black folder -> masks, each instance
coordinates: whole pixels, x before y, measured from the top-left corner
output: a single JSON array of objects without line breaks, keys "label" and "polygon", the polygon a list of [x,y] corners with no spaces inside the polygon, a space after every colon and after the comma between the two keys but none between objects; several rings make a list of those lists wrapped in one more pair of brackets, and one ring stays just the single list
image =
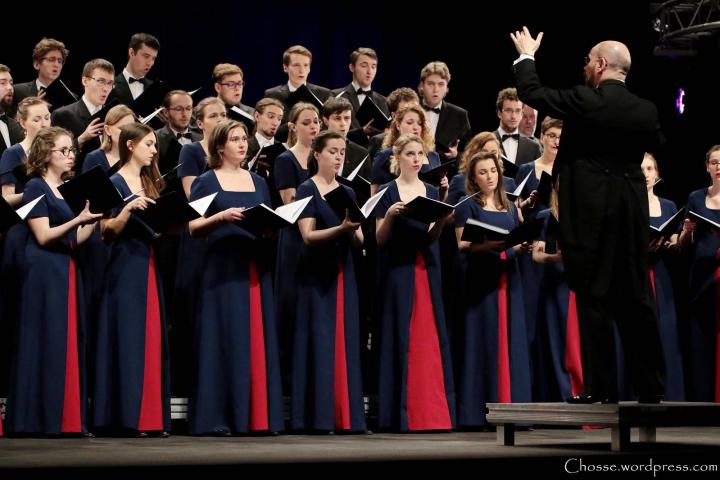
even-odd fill
[{"label": "black folder", "polygon": [[302,102],[306,102],[311,104],[315,106],[320,111],[322,111],[323,103],[304,83],[297,89],[293,92],[290,93],[286,101],[288,110],[297,103]]},{"label": "black folder", "polygon": [[516,178],[518,170],[519,170],[519,166],[509,160],[505,155],[501,155],[503,166],[503,170],[502,175],[507,177]]},{"label": "black folder", "polygon": [[453,159],[440,165],[430,169],[424,172],[420,171],[418,175],[420,179],[435,186],[439,186],[442,178],[446,176],[448,172],[452,165],[456,163],[457,159]]},{"label": "black folder", "polygon": [[384,113],[377,105],[370,96],[366,96],[362,104],[356,113],[356,117],[360,124],[360,125],[365,126],[372,120],[371,126],[379,130],[385,130],[391,121],[391,118]]},{"label": "black folder", "polygon": [[172,191],[161,196],[155,200],[155,204],[149,204],[146,210],[137,210],[132,213],[138,217],[157,233],[161,233],[166,231],[170,225],[181,225],[195,219],[200,217],[199,213],[189,205],[187,201],[174,191]]},{"label": "black folder", "polygon": [[711,230],[720,233],[720,224],[701,215],[693,211],[688,211],[688,216],[690,220],[698,224],[698,227]]},{"label": "black folder", "polygon": [[[257,236],[284,228],[294,224],[297,219],[309,202],[311,201],[312,197],[305,197],[303,199],[281,206],[274,210],[262,203],[243,211],[244,219],[237,223],[242,228]],[[288,215],[283,214],[291,210],[294,211]],[[277,212],[282,212],[282,215]]]},{"label": "black folder", "polygon": [[344,187],[341,185],[327,193],[324,197],[330,207],[341,220],[345,219],[346,212],[352,222],[361,222],[365,221],[376,207],[381,196],[385,193],[386,188],[376,194],[372,203],[369,200],[363,203],[362,208],[353,200]]},{"label": "black folder", "polygon": [[365,162],[369,160],[369,156],[367,156],[356,165],[355,169],[346,176],[337,175],[336,179],[340,184],[345,185],[353,189],[356,194],[358,204],[363,204],[369,199],[371,191],[371,186],[370,182],[359,174],[359,172]]},{"label": "black folder", "polygon": [[247,129],[249,134],[251,135],[255,128],[255,122],[253,116],[249,113],[243,110],[237,106],[226,106],[227,117],[233,120],[238,121],[244,124]]},{"label": "black folder", "polygon": [[683,222],[684,218],[685,207],[683,207],[661,225],[657,227],[650,225],[650,236],[652,241],[662,236],[667,240],[669,240],[671,236],[679,232],[681,223]]},{"label": "black folder", "polygon": [[544,205],[549,205],[552,188],[552,176],[546,172],[543,171],[538,185],[536,189],[538,193],[538,201]]},{"label": "black folder", "polygon": [[161,80],[155,80],[150,86],[145,88],[142,94],[132,101],[130,107],[135,114],[143,118],[150,115],[158,108],[162,106],[162,102],[167,93],[171,91],[170,86]]},{"label": "black folder", "polygon": [[72,92],[62,80],[58,78],[54,81],[46,88],[45,93],[44,100],[51,104],[51,112],[58,108],[77,102],[80,98],[73,92]]},{"label": "black folder", "polygon": [[407,210],[404,215],[419,221],[423,223],[430,224],[447,215],[453,211],[455,207],[449,204],[422,196],[417,196],[416,198],[406,204],[405,207]]},{"label": "black folder", "polygon": [[539,238],[544,224],[544,219],[540,218],[535,219],[522,224],[512,230],[509,230],[489,224],[471,218],[466,221],[461,240],[479,243],[487,241],[505,241],[509,247],[517,245],[526,241],[532,241]]},{"label": "black folder", "polygon": [[34,200],[29,202],[25,205],[16,211],[1,195],[0,198],[0,233],[4,233],[14,225],[23,221],[29,213],[34,207],[37,202],[42,195]]},{"label": "black folder", "polygon": [[269,165],[268,169],[269,173],[273,171],[273,166],[276,158],[287,150],[284,144],[280,142],[277,142],[273,144],[264,147],[257,152],[253,158],[249,159],[247,164],[250,171],[258,172],[258,161],[261,161]]},{"label": "black folder", "polygon": [[59,191],[74,213],[78,214],[84,209],[86,200],[90,200],[90,209],[92,213],[104,213],[122,204],[123,198],[99,164],[89,170],[71,179],[58,187]]}]

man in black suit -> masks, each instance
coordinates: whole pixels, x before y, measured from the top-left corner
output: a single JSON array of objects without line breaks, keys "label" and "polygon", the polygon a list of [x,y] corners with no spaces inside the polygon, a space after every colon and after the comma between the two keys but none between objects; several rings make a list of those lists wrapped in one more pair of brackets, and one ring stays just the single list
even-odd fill
[{"label": "man in black suit", "polygon": [[522,117],[523,104],[519,99],[516,88],[506,88],[501,90],[498,94],[496,102],[496,112],[500,122],[498,129],[494,132],[501,144],[504,155],[507,161],[517,166],[534,161],[541,156],[541,150],[539,145],[531,140],[520,135],[519,128]]},{"label": "man in black suit", "polygon": [[347,176],[364,160],[359,173],[364,179],[369,179],[371,166],[371,161],[368,156],[368,150],[347,138],[352,121],[352,105],[348,99],[341,97],[339,98],[330,98],[325,104],[321,113],[322,122],[326,129],[333,131],[342,135],[346,140],[346,146],[344,162],[338,174],[342,176]]},{"label": "man in black suit", "polygon": [[[215,66],[213,70],[214,88],[220,100],[222,100],[226,107],[228,117],[242,122],[248,127],[248,132],[252,132],[255,126],[253,115],[255,110],[251,107],[241,103],[244,86],[244,75],[242,69],[237,65],[226,63],[222,63]],[[240,110],[241,112],[234,110],[233,107]]]},{"label": "man in black suit", "polygon": [[306,85],[309,90],[318,98],[320,102],[324,103],[330,95],[330,90],[324,87],[313,84],[307,81],[310,71],[312,60],[312,53],[306,48],[300,45],[296,45],[288,48],[283,54],[283,70],[288,76],[288,82],[284,84],[268,89],[264,93],[264,97],[274,98],[282,102],[285,108],[285,116],[276,135],[282,142],[286,141],[288,132],[287,125],[287,117],[292,106],[288,101],[291,93],[298,89],[302,85]]},{"label": "man in black suit", "polygon": [[[467,110],[443,100],[449,91],[449,84],[451,77],[448,66],[444,62],[434,61],[427,64],[421,71],[421,77],[418,90],[423,106],[427,112],[428,121],[436,142],[436,149],[444,161],[459,158],[459,153],[471,136],[471,128]],[[457,167],[448,173],[452,176]]]},{"label": "man in black suit", "polygon": [[23,130],[15,119],[8,116],[8,112],[13,104],[14,92],[13,81],[10,70],[7,66],[0,64],[0,154],[13,145],[23,140],[24,136]]},{"label": "man in black suit", "polygon": [[79,172],[86,154],[100,147],[99,135],[103,132],[104,119],[96,118],[91,121],[91,117],[102,110],[113,88],[114,80],[114,67],[108,60],[98,58],[89,61],[84,66],[81,80],[84,88],[84,93],[79,101],[55,110],[52,115],[52,124],[66,129],[73,133],[80,152],[76,155],[76,168]]},{"label": "man in black suit", "polygon": [[[203,137],[201,133],[190,130],[189,126],[192,119],[193,105],[193,98],[185,90],[174,90],[166,94],[162,104],[167,122],[165,126],[156,130],[156,134],[158,146],[159,166],[161,173],[166,173],[177,166],[179,152],[182,145],[202,140]],[[177,190],[179,194],[183,191],[181,185]]]},{"label": "man in black suit", "polygon": [[542,39],[542,32],[534,39],[524,26],[523,31],[510,34],[520,56],[514,64],[516,83],[522,100],[564,121],[562,142],[553,169],[553,176],[559,180],[560,244],[569,286],[575,292],[580,329],[584,392],[567,400],[572,403],[617,402],[617,379],[613,327],[613,320],[617,325],[640,402],[658,403],[664,392],[665,369],[654,302],[650,294],[648,273],[649,211],[645,179],[640,167],[644,154],[657,146],[661,137],[656,106],[628,91],[625,81],[631,62],[629,49],[620,42],[604,41],[594,46],[586,58],[585,74],[586,86],[577,86],[568,90],[555,90],[543,87],[536,72],[534,55]]},{"label": "man in black suit", "polygon": [[342,93],[342,97],[347,99],[352,107],[352,121],[349,132],[347,132],[347,138],[359,145],[366,148],[369,144],[369,138],[382,132],[382,129],[371,124],[361,125],[355,115],[367,97],[372,99],[382,112],[389,116],[387,101],[384,96],[372,90],[372,84],[377,72],[378,56],[374,49],[362,47],[352,52],[350,56],[349,70],[352,74],[352,83],[343,88],[336,89],[331,92],[332,96],[336,97]]},{"label": "man in black suit", "polygon": [[14,107],[26,97],[38,96],[49,102],[51,111],[78,100],[77,96],[72,92],[61,82],[57,95],[47,93],[49,88],[59,77],[66,62],[69,52],[63,42],[50,38],[44,38],[35,45],[32,53],[33,67],[39,73],[35,80],[15,85],[15,92]]},{"label": "man in black suit", "polygon": [[[134,100],[138,98],[143,92],[153,84],[153,80],[146,78],[146,76],[155,63],[160,47],[159,41],[152,35],[145,33],[136,33],[131,37],[128,49],[128,61],[126,67],[115,78],[115,87],[112,92],[111,99],[123,104],[130,106]],[[144,112],[134,112],[137,114],[147,114]]]},{"label": "man in black suit", "polygon": [[[253,118],[255,123],[255,130],[248,139],[248,148],[246,157],[251,160],[260,149],[277,143],[275,136],[283,118],[284,108],[283,104],[277,99],[267,97],[260,100],[256,103],[253,114]],[[259,157],[258,162],[263,161]]]}]

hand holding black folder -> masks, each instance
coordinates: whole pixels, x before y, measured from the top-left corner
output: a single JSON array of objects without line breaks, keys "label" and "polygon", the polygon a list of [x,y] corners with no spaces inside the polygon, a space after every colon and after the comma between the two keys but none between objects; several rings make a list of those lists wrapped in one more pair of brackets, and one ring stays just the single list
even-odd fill
[{"label": "hand holding black folder", "polygon": [[380,200],[387,190],[386,188],[377,193],[367,200],[361,208],[353,199],[341,184],[340,186],[327,193],[324,197],[326,201],[340,219],[344,219],[346,214],[353,223],[360,223],[365,221],[375,209]]},{"label": "hand holding black folder", "polygon": [[369,96],[366,96],[362,104],[355,114],[358,121],[363,127],[369,124],[373,127],[381,131],[387,128],[391,121],[391,118],[385,114]]},{"label": "hand holding black folder", "polygon": [[487,241],[504,241],[509,248],[522,243],[535,240],[539,238],[544,223],[544,219],[538,218],[520,225],[512,230],[509,230],[479,221],[475,219],[469,218],[466,223],[460,240],[476,243],[483,243]]},{"label": "hand holding black folder", "polygon": [[414,219],[424,223],[429,224],[449,215],[461,204],[473,196],[478,194],[479,192],[473,195],[464,197],[457,203],[453,205],[440,201],[431,199],[423,196],[419,196],[407,203],[403,207],[403,215]]},{"label": "hand holding black folder", "polygon": [[264,147],[257,152],[255,156],[248,161],[247,166],[248,170],[258,173],[266,177],[273,169],[274,163],[276,158],[287,150],[284,144],[280,142]]},{"label": "hand holding black folder", "polygon": [[443,177],[446,177],[449,170],[452,165],[458,160],[454,159],[430,169],[424,172],[419,172],[418,177],[423,181],[431,184],[435,186],[439,186],[441,182]]},{"label": "hand holding black folder", "polygon": [[274,210],[262,203],[247,209],[243,211],[243,219],[237,224],[256,236],[260,236],[266,233],[278,230],[289,226],[295,223],[302,212],[313,197],[309,196],[286,205],[281,206]]},{"label": "hand holding black folder", "polygon": [[181,225],[195,219],[200,217],[200,214],[183,198],[176,191],[172,191],[163,195],[156,199],[154,204],[149,204],[145,210],[138,210],[133,213],[155,232],[160,233],[166,232],[171,225]]},{"label": "hand holding black folder", "polygon": [[71,179],[58,187],[58,190],[75,214],[77,215],[84,209],[86,200],[90,202],[90,208],[92,213],[104,213],[122,204],[123,198],[100,165],[97,165],[89,170]]},{"label": "hand holding black folder", "polygon": [[[649,225],[651,242],[661,237],[667,240],[669,240],[671,236],[679,232],[681,223],[683,220],[686,207],[683,207],[661,225],[657,227]],[[689,213],[694,214],[694,211]]]}]

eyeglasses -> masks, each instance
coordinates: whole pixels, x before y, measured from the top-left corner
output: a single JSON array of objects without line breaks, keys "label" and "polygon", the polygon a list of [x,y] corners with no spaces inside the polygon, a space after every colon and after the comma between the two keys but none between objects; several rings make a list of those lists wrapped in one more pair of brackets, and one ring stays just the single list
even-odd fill
[{"label": "eyeglasses", "polygon": [[193,108],[192,106],[182,107],[183,106],[178,106],[176,107],[168,108],[168,110],[173,111],[180,113],[184,111],[185,112],[192,112]]},{"label": "eyeglasses", "polygon": [[709,160],[709,165],[713,167],[716,167],[720,165],[720,161],[716,160],[711,160],[710,162]]},{"label": "eyeglasses", "polygon": [[63,65],[65,60],[61,57],[44,57],[40,59],[42,60],[40,61],[46,61],[50,63],[58,63],[59,65]]},{"label": "eyeglasses", "polygon": [[59,149],[53,149],[50,151],[60,152],[63,156],[68,157],[72,154],[74,157],[77,153],[77,149],[74,147],[63,147]]},{"label": "eyeglasses", "polygon": [[240,88],[244,86],[244,81],[239,81],[235,82],[221,82],[220,85],[233,89],[236,88]]},{"label": "eyeglasses", "polygon": [[554,133],[548,133],[544,135],[551,140],[557,140],[559,141],[561,137],[562,136]]},{"label": "eyeglasses", "polygon": [[93,77],[86,77],[89,78],[95,81],[102,87],[106,87],[113,88],[114,86],[114,81],[112,80],[107,80],[102,78],[98,79]]}]

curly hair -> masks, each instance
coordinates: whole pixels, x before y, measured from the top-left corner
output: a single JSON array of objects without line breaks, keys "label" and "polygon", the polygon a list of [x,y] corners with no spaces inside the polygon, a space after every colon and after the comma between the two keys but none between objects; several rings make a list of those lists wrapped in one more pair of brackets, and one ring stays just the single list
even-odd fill
[{"label": "curly hair", "polygon": [[418,115],[421,127],[421,132],[420,136],[426,153],[435,150],[435,140],[431,132],[431,129],[424,109],[419,104],[408,104],[397,111],[385,137],[383,144],[383,148],[392,147],[401,135],[399,127],[406,114],[413,112]]},{"label": "curly hair", "polygon": [[[40,129],[36,135],[30,147],[27,157],[27,172],[29,176],[43,177],[48,172],[48,165],[54,148],[58,139],[63,136],[68,136],[71,140],[74,138],[72,133],[64,128],[51,126]],[[71,176],[70,171],[62,177],[64,178]]]}]

